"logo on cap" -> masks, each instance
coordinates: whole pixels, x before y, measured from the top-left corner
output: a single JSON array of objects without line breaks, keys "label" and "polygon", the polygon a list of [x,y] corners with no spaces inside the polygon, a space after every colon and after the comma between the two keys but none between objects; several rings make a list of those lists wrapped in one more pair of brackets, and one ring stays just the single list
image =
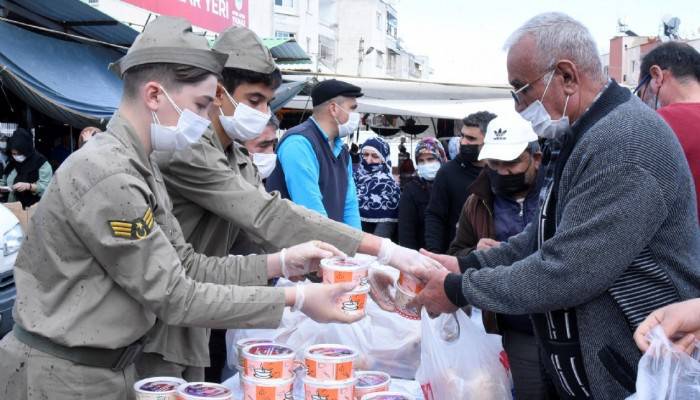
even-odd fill
[{"label": "logo on cap", "polygon": [[504,129],[500,128],[499,129],[494,131],[495,138],[493,139],[495,140],[503,140],[507,139],[503,136],[507,133],[507,130],[502,130]]}]

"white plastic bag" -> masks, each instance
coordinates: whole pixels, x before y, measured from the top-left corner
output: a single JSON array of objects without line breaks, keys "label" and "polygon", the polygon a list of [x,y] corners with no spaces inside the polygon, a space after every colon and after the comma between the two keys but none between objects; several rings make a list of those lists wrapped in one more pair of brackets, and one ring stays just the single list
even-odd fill
[{"label": "white plastic bag", "polygon": [[501,345],[500,336],[487,334],[471,321],[465,313],[459,310],[454,314],[445,314],[431,320],[423,308],[422,317],[421,363],[415,377],[421,385],[426,400],[462,399],[473,400],[501,400],[512,399],[512,387],[507,359]]},{"label": "white plastic bag", "polygon": [[639,362],[636,386],[637,393],[631,396],[627,400],[683,400],[700,399],[700,359],[697,348],[692,356],[675,348],[660,326],[656,326],[649,334],[650,346]]},{"label": "white plastic bag", "polygon": [[[358,322],[351,324],[320,324],[310,319],[300,312],[292,312],[289,308],[285,309],[280,327],[273,330],[228,330],[227,335],[228,363],[230,367],[235,368],[237,357],[235,344],[237,340],[244,338],[258,338],[271,339],[278,343],[288,345],[297,351],[297,358],[302,359],[304,350],[312,345],[324,343],[335,343],[353,347],[359,352],[359,358],[355,363],[356,370],[377,370],[385,372],[396,378],[413,379],[420,362],[421,326],[420,321],[409,320],[395,313],[385,311],[369,298],[366,304],[366,316]],[[286,281],[280,280],[278,286],[288,285]]]}]

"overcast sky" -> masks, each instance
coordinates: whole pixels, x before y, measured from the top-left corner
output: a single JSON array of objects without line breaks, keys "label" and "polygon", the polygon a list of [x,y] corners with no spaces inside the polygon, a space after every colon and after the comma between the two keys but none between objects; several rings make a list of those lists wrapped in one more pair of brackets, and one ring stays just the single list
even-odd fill
[{"label": "overcast sky", "polygon": [[617,34],[617,20],[622,17],[631,29],[640,35],[657,35],[662,17],[667,14],[681,18],[680,32],[684,36],[700,37],[700,0],[665,0],[660,2],[645,0],[587,0],[583,1],[549,0],[499,0],[485,1],[463,0],[398,0],[396,6],[399,16],[399,36],[404,40],[403,45],[412,53],[428,55],[434,72],[432,80],[439,81],[487,84],[506,84],[505,54],[502,49],[503,44],[512,31],[531,17],[541,12],[554,11],[564,12],[581,21],[591,30],[601,53],[608,53],[609,39]]}]

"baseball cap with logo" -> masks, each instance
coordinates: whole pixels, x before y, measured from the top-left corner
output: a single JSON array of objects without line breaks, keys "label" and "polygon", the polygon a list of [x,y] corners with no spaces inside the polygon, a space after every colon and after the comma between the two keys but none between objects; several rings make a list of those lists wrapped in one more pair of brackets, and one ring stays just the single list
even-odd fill
[{"label": "baseball cap with logo", "polygon": [[510,116],[500,116],[491,120],[488,125],[483,147],[479,155],[478,160],[492,159],[502,161],[511,161],[517,158],[526,149],[530,142],[537,141],[538,137],[535,133],[530,123],[517,114]]}]

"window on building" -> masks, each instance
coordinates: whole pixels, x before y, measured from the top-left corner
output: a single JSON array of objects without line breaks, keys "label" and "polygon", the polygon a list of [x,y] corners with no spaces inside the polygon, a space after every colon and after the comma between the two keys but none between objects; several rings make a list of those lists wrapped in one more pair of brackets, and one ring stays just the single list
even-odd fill
[{"label": "window on building", "polygon": [[388,12],[387,11],[386,31],[387,35],[391,36],[392,37],[397,38],[397,30],[398,22],[396,16]]},{"label": "window on building", "polygon": [[295,37],[295,33],[291,32],[283,31],[275,31],[275,37],[279,39],[294,39]]},{"label": "window on building", "polygon": [[376,50],[375,51],[376,63],[376,67],[379,68],[384,68],[384,54],[382,51]]},{"label": "window on building", "polygon": [[418,62],[412,62],[411,64],[410,71],[409,71],[411,76],[413,77],[420,78],[422,74],[422,65]]},{"label": "window on building", "polygon": [[398,54],[393,51],[389,48],[387,51],[387,72],[391,73],[395,73],[397,69],[397,64]]},{"label": "window on building", "polygon": [[632,63],[632,72],[635,72],[636,68],[636,60],[633,60]]},{"label": "window on building", "polygon": [[332,66],[335,60],[335,42],[333,39],[319,35],[319,55],[320,61],[327,65]]},{"label": "window on building", "polygon": [[294,8],[294,0],[275,0],[275,5],[281,7],[290,8]]},{"label": "window on building", "polygon": [[377,12],[376,15],[376,19],[377,29],[381,30],[383,29],[382,18],[382,14],[381,12]]}]

